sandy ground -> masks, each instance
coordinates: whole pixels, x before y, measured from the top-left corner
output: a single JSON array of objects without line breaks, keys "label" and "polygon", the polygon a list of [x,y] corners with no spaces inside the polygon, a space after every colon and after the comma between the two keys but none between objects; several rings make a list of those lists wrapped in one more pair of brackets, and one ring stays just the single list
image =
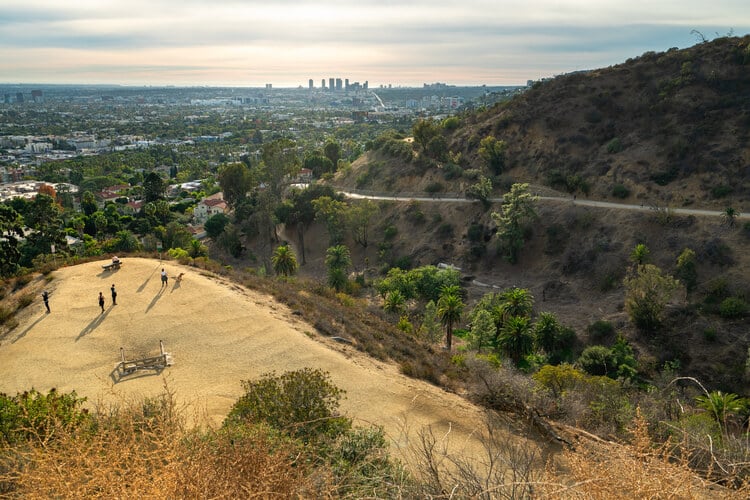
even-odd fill
[{"label": "sandy ground", "polygon": [[[88,397],[91,402],[161,394],[166,383],[182,404],[207,415],[213,423],[220,423],[242,391],[240,382],[271,371],[281,372],[306,367],[320,368],[329,372],[334,383],[347,392],[341,409],[359,424],[382,424],[395,447],[404,453],[421,428],[431,425],[438,434],[450,434],[451,451],[475,456],[481,449],[475,434],[484,425],[482,411],[461,398],[419,381],[402,376],[394,365],[377,362],[351,348],[320,337],[311,326],[270,297],[174,263],[128,257],[119,271],[102,271],[101,261],[58,270],[49,284],[51,314],[46,314],[41,299],[26,309],[18,327],[5,338],[0,346],[0,391],[11,394],[31,388],[45,391],[53,387]],[[117,377],[115,369],[123,346],[127,358],[158,355],[161,339],[174,364],[161,372],[143,371],[124,377]],[[169,274],[169,285],[161,288],[160,271],[163,266]],[[112,305],[110,286],[114,283],[118,292],[117,305]],[[107,300],[102,314],[97,300],[100,290]],[[181,272],[186,274],[180,283],[174,279]]]}]

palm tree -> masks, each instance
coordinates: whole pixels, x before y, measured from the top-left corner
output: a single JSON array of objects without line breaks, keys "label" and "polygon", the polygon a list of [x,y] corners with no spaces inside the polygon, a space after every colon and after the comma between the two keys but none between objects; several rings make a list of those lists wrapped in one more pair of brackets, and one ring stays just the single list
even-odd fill
[{"label": "palm tree", "polygon": [[498,337],[498,343],[500,348],[517,364],[521,359],[532,351],[533,347],[534,338],[528,317],[520,316],[512,316],[506,319]]},{"label": "palm tree", "polygon": [[289,276],[294,274],[298,267],[297,260],[291,248],[287,245],[282,245],[276,248],[272,256],[272,263],[274,271],[278,275]]},{"label": "palm tree", "polygon": [[734,226],[736,218],[740,215],[739,211],[732,207],[727,207],[722,211],[721,216],[723,220],[723,223],[730,227]]},{"label": "palm tree", "polygon": [[646,263],[648,259],[650,252],[647,246],[641,243],[636,245],[632,251],[630,255],[630,260],[636,265],[642,265]]},{"label": "palm tree", "polygon": [[344,245],[338,245],[327,248],[325,263],[328,269],[328,284],[337,291],[341,291],[346,286],[348,269],[351,265],[351,259],[349,249]]},{"label": "palm tree", "polygon": [[501,302],[498,307],[500,316],[504,322],[508,318],[517,316],[520,317],[527,317],[531,315],[534,301],[533,296],[528,289],[513,287],[503,292],[500,296]]},{"label": "palm tree", "polygon": [[454,324],[460,320],[464,305],[459,295],[454,293],[445,293],[440,296],[437,305],[437,312],[441,322],[446,327],[446,347],[450,352],[452,345],[452,336]]},{"label": "palm tree", "polygon": [[402,311],[403,307],[405,303],[405,299],[402,293],[398,290],[393,290],[387,293],[385,298],[383,307],[385,311],[397,313]]},{"label": "palm tree", "polygon": [[721,391],[713,391],[705,395],[696,396],[696,401],[699,407],[704,409],[709,412],[719,425],[726,427],[726,419],[732,414],[740,413],[747,406],[747,400],[741,398],[737,395],[732,393],[724,393]]}]

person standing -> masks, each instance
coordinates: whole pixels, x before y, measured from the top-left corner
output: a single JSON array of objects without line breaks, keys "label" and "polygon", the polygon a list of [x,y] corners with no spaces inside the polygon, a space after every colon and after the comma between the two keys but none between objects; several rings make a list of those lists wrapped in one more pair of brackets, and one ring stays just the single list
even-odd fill
[{"label": "person standing", "polygon": [[47,290],[44,290],[42,294],[43,301],[46,308],[46,310],[49,315],[50,311],[51,313],[48,301],[49,299],[49,294]]},{"label": "person standing", "polygon": [[117,293],[115,288],[115,284],[112,284],[111,289],[111,293],[113,304],[113,305],[117,305],[116,301]]},{"label": "person standing", "polygon": [[163,287],[167,286],[168,282],[168,277],[166,272],[163,267],[161,271],[161,279],[162,287]]},{"label": "person standing", "polygon": [[105,300],[101,291],[98,298],[100,309],[101,307],[101,313],[103,314],[105,309],[104,308]]}]

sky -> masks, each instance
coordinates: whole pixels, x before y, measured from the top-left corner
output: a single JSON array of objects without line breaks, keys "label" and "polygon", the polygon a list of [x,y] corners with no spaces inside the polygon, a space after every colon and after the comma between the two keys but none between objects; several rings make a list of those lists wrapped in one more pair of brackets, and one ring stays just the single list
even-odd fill
[{"label": "sky", "polygon": [[414,86],[437,82],[455,85],[513,85],[572,71],[610,66],[647,52],[689,47],[703,39],[750,33],[750,1],[741,0],[325,0],[2,0],[0,7],[0,83],[95,84],[258,87],[269,83],[276,87],[307,86],[310,77],[317,88],[322,80],[334,77],[375,85]]}]

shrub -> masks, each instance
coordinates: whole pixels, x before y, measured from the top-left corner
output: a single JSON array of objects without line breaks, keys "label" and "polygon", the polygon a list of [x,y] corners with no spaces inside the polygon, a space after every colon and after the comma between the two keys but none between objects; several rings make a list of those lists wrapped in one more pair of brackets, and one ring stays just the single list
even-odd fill
[{"label": "shrub", "polygon": [[448,163],[443,167],[444,172],[444,176],[445,180],[451,180],[460,178],[463,174],[463,169],[458,165],[452,163]]},{"label": "shrub", "polygon": [[613,138],[607,145],[607,152],[611,154],[618,153],[622,151],[623,147],[621,142],[619,138]]},{"label": "shrub", "polygon": [[616,370],[615,359],[611,349],[600,345],[594,345],[586,348],[582,353],[577,362],[583,370],[591,375],[600,376],[606,376],[612,373]]},{"label": "shrub", "polygon": [[587,332],[590,336],[592,340],[598,341],[606,338],[614,334],[615,330],[613,325],[609,322],[605,320],[598,320],[587,327]]},{"label": "shrub", "polygon": [[384,232],[384,239],[387,240],[393,240],[397,234],[398,232],[397,228],[393,225],[389,225],[385,227]]},{"label": "shrub", "polygon": [[23,309],[29,306],[34,300],[34,294],[28,293],[22,295],[18,298],[17,305],[17,310]]},{"label": "shrub", "polygon": [[747,313],[748,305],[744,300],[738,297],[728,297],[722,301],[719,307],[719,313],[723,318],[732,319],[742,317]]},{"label": "shrub", "polygon": [[630,190],[622,184],[615,184],[612,189],[612,196],[622,199],[627,198],[630,194]]},{"label": "shrub", "polygon": [[438,227],[437,232],[437,236],[440,238],[448,238],[453,236],[453,226],[449,223],[443,223]]},{"label": "shrub", "polygon": [[720,185],[714,186],[711,190],[711,196],[716,199],[723,198],[727,196],[733,192],[733,188],[728,185]]},{"label": "shrub", "polygon": [[430,183],[426,185],[425,190],[426,193],[430,194],[434,194],[442,192],[445,190],[445,186],[440,182],[435,181]]},{"label": "shrub", "polygon": [[335,437],[349,430],[351,424],[349,420],[338,415],[338,407],[344,391],[333,385],[328,374],[320,369],[304,368],[300,370],[286,372],[279,376],[273,373],[265,374],[258,380],[241,382],[245,393],[235,402],[226,419],[225,424],[248,422],[253,423],[265,423],[305,442],[313,442],[323,436]]},{"label": "shrub", "polygon": [[60,426],[67,427],[79,425],[88,418],[88,413],[80,407],[86,399],[78,397],[74,391],[70,393],[59,393],[53,388],[46,395],[33,389],[10,397],[0,393],[0,442],[10,444],[34,438],[44,440],[52,436],[56,427]]}]

